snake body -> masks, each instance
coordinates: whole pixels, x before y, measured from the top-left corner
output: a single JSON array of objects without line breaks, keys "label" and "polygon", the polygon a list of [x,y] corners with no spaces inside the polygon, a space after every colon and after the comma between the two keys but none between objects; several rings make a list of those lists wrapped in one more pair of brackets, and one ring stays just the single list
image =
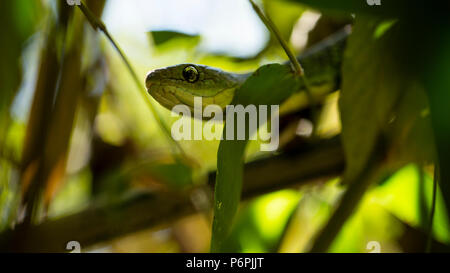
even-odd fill
[{"label": "snake body", "polygon": [[[163,106],[170,110],[176,105],[182,104],[194,109],[194,97],[202,97],[203,108],[207,105],[214,104],[218,105],[223,108],[230,104],[236,92],[240,87],[252,73],[242,74],[228,72],[208,66],[188,63],[189,64],[180,64],[150,71],[146,78],[146,86],[150,95]],[[321,93],[325,92],[328,93],[338,89],[340,82],[340,70],[345,46],[347,38],[350,32],[350,28],[345,28],[340,31],[332,35],[316,45],[307,50],[298,58],[303,67],[313,93],[315,89],[320,89]],[[304,90],[304,86],[302,86],[299,91]],[[284,65],[291,65],[287,61]]]}]

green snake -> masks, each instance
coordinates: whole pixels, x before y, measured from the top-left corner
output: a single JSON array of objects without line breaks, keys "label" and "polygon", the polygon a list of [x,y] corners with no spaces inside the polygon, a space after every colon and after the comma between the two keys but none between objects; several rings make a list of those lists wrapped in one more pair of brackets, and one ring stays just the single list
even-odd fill
[{"label": "green snake", "polygon": [[[163,106],[170,110],[176,105],[182,104],[188,106],[192,110],[194,106],[194,97],[201,97],[203,106],[214,104],[224,108],[231,103],[236,91],[253,73],[240,74],[223,71],[219,69],[203,65],[193,64],[179,64],[176,65],[154,70],[148,73],[146,80],[146,86],[150,95]],[[345,46],[347,38],[350,32],[350,28],[344,28],[326,39],[305,51],[298,59],[303,67],[311,90],[314,93],[316,88],[322,90],[315,92],[328,93],[339,89],[340,81],[340,70]],[[299,91],[304,90],[304,86],[301,87]],[[289,61],[283,65],[290,65]]]}]

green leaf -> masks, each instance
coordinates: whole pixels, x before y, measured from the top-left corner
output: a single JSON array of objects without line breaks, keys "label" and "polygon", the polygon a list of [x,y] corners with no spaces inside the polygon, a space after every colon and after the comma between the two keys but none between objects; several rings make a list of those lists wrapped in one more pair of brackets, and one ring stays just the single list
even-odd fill
[{"label": "green leaf", "polygon": [[[385,17],[395,17],[405,15],[407,10],[416,9],[416,11],[420,11],[424,4],[411,5],[408,0],[400,0],[392,1],[380,0],[380,5],[376,5],[376,0],[338,0],[340,1],[332,0],[289,0],[295,2],[307,5],[313,8],[318,9],[322,11],[335,11],[349,13],[361,13],[375,15]],[[369,4],[373,2],[373,6]],[[410,7],[406,10],[405,7]]]},{"label": "green leaf", "polygon": [[[217,172],[215,188],[214,217],[212,233],[211,248],[211,252],[219,252],[223,250],[223,244],[228,236],[232,226],[238,208],[241,195],[243,171],[244,157],[245,150],[248,140],[227,140],[224,138],[219,145],[217,165]],[[250,76],[244,84],[237,91],[232,103],[234,105],[277,105],[281,103],[300,87],[300,82],[289,66],[277,64],[270,64],[261,67]],[[226,124],[222,135],[226,137]],[[248,124],[246,124],[246,131],[248,131]]]},{"label": "green leaf", "polygon": [[232,103],[234,105],[240,104],[245,105],[253,104],[256,105],[279,105],[287,98],[299,89],[300,85],[300,79],[296,77],[289,65],[273,64],[269,64],[259,68],[247,80],[237,91]]},{"label": "green leaf", "polygon": [[150,166],[148,171],[157,179],[161,181],[166,185],[172,188],[177,189],[183,189],[188,186],[192,185],[192,168],[180,161],[172,163],[161,163],[153,164]]},{"label": "green leaf", "polygon": [[[413,164],[409,164],[399,170],[395,173],[384,183],[380,186],[376,188],[371,192],[372,202],[379,204],[399,219],[417,228],[426,229],[428,224],[431,207],[433,186],[433,178],[426,172],[420,172],[421,167]],[[442,193],[438,187],[436,198],[436,209],[434,217],[433,230],[436,239],[442,242],[450,243],[450,222],[446,216],[446,208]],[[423,205],[428,213],[421,215],[421,206]],[[421,222],[425,220],[425,226]],[[423,216],[425,219],[421,219]]]},{"label": "green leaf", "polygon": [[[290,2],[278,0],[263,0],[264,9],[270,18],[277,27],[282,37],[287,41],[288,41],[291,35],[294,26],[297,21],[305,9],[304,7],[295,4]],[[279,42],[273,37],[271,37],[271,41],[272,45],[279,46]]]},{"label": "green leaf", "polygon": [[[417,88],[417,82],[414,71],[406,65],[405,59],[411,56],[405,53],[406,40],[402,34],[406,31],[407,24],[397,23],[388,27],[380,20],[366,18],[359,16],[356,20],[353,33],[349,39],[343,62],[343,82],[341,95],[339,103],[342,125],[342,140],[346,161],[346,168],[342,182],[349,185],[337,208],[326,225],[317,237],[310,252],[321,252],[326,251],[347,220],[352,214],[368,188],[379,180],[391,163],[386,161],[384,149],[380,152],[375,150],[387,130],[392,119],[401,96]],[[382,25],[383,31],[378,30]],[[392,143],[388,143],[390,147]]]},{"label": "green leaf", "polygon": [[448,72],[450,68],[450,26],[448,22],[447,13],[447,9],[441,9],[442,16],[436,16],[435,13],[431,13],[427,24],[420,23],[419,35],[424,38],[419,41],[419,46],[424,46],[423,55],[424,64],[422,67],[425,87],[429,100],[434,139],[436,144],[437,159],[434,163],[439,165],[439,185],[442,190],[448,213],[447,217],[450,221],[450,167],[450,132],[450,109],[449,105],[450,97],[450,78]]},{"label": "green leaf", "polygon": [[427,96],[422,85],[418,84],[412,87],[401,97],[400,101],[395,110],[395,114],[394,119],[388,128],[387,138],[391,144],[389,153],[391,159],[396,161],[400,164],[405,164],[411,162],[432,162],[436,156],[435,151],[435,145],[431,126],[430,111]]},{"label": "green leaf", "polygon": [[224,251],[228,252],[247,253],[270,253],[277,252],[280,242],[283,240],[283,236],[293,214],[295,214],[301,195],[297,190],[292,190],[288,189],[270,193],[254,199],[248,204],[243,205],[243,209],[239,213],[234,227],[224,245]]},{"label": "green leaf", "polygon": [[346,156],[346,169],[345,176],[347,181],[351,181],[363,170],[371,156],[380,135],[392,116],[392,112],[402,92],[408,89],[410,78],[404,70],[399,65],[395,50],[396,44],[395,36],[397,32],[390,28],[385,34],[378,38],[374,35],[381,21],[357,17],[353,33],[349,39],[348,45],[345,53],[342,71],[343,75],[342,91],[339,103],[342,125],[342,135],[343,145]]},{"label": "green leaf", "polygon": [[212,232],[211,247],[211,252],[219,252],[222,250],[222,246],[228,236],[232,224],[239,205],[242,188],[243,167],[244,159],[244,153],[247,141],[243,140],[238,140],[232,141],[224,140],[220,143],[218,152],[217,173],[215,186],[214,203],[214,216]]},{"label": "green leaf", "polygon": [[33,10],[37,9],[35,1],[19,0],[17,1],[2,1],[0,4],[0,36],[4,37],[0,45],[0,76],[1,87],[0,94],[0,151],[3,147],[7,128],[10,123],[10,118],[9,109],[19,87],[22,77],[22,73],[20,59],[21,54],[27,38],[31,35],[35,27],[36,20]]},{"label": "green leaf", "polygon": [[150,31],[149,33],[151,36],[156,47],[157,46],[161,45],[169,41],[177,39],[182,39],[193,40],[197,42],[198,42],[200,36],[198,35],[193,35],[175,31],[158,30],[160,31]]}]

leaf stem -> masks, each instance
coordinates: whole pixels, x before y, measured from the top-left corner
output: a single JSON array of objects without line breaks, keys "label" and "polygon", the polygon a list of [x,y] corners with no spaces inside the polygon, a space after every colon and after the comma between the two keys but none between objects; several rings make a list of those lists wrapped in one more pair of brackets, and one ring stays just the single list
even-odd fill
[{"label": "leaf stem", "polygon": [[427,253],[431,251],[432,241],[433,222],[435,211],[436,204],[437,184],[439,172],[438,170],[439,166],[435,166],[433,181],[433,185],[432,202],[431,206],[430,217],[428,227],[427,241],[425,251]]},{"label": "leaf stem", "polygon": [[304,84],[306,94],[311,105],[312,112],[314,123],[313,131],[312,135],[314,135],[317,127],[318,115],[314,98],[312,94],[311,88],[308,80],[304,72],[304,70],[294,53],[285,40],[273,22],[267,14],[265,14],[259,6],[255,4],[253,0],[249,0],[252,7],[266,27],[271,31],[284,50],[286,54],[291,62],[296,73],[302,80]]},{"label": "leaf stem", "polygon": [[304,76],[304,71],[301,65],[298,61],[295,55],[287,43],[282,37],[279,31],[273,22],[268,16],[269,15],[265,15],[259,6],[255,4],[253,0],[249,0],[254,10],[268,29],[273,33],[282,47],[293,65],[295,71],[297,72],[299,76]]}]

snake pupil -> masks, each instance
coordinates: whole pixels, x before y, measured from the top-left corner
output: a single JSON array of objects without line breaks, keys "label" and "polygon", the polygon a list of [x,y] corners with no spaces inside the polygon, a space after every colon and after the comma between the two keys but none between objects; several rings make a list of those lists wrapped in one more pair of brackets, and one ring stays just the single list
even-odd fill
[{"label": "snake pupil", "polygon": [[191,83],[193,83],[197,81],[199,77],[199,75],[198,71],[193,65],[185,67],[182,74],[183,74],[183,78],[187,81]]}]

